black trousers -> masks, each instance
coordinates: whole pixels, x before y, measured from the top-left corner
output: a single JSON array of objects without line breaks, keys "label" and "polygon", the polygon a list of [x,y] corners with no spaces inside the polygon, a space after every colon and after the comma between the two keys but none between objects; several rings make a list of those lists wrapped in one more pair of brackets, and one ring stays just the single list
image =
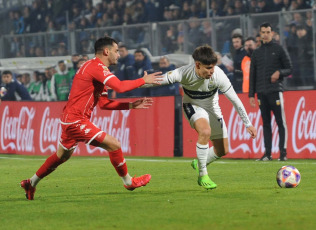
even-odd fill
[{"label": "black trousers", "polygon": [[258,98],[259,106],[261,111],[261,115],[263,123],[263,127],[264,143],[266,151],[266,156],[271,156],[272,141],[272,137],[271,118],[272,117],[271,112],[272,111],[275,117],[279,132],[279,142],[280,156],[286,156],[287,136],[288,136],[286,123],[284,106],[283,93],[281,92],[275,92],[267,94],[258,93]]}]

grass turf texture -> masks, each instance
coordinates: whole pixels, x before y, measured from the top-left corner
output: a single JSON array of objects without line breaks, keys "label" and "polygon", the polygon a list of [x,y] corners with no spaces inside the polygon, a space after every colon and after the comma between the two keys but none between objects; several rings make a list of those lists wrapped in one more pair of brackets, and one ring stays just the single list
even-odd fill
[{"label": "grass turf texture", "polygon": [[[20,181],[33,175],[38,168],[44,161],[46,157],[0,155],[0,173],[1,177],[0,200],[0,229],[94,229],[244,229],[315,229],[316,223],[315,217],[316,209],[316,160],[290,160],[286,162],[257,162],[253,160],[242,160],[222,159],[212,164],[208,168],[211,179],[218,185],[218,189],[206,191],[198,185],[196,172],[190,167],[190,159],[132,158],[127,158],[129,171],[132,175],[148,173],[152,174],[152,180],[146,187],[140,188],[132,192],[125,189],[120,178],[116,174],[108,158],[90,157],[73,157],[38,184],[34,202],[25,199],[24,191],[18,186]],[[297,188],[289,189],[279,188],[275,179],[277,170],[285,164],[293,165],[299,169],[302,177],[301,183]]]}]

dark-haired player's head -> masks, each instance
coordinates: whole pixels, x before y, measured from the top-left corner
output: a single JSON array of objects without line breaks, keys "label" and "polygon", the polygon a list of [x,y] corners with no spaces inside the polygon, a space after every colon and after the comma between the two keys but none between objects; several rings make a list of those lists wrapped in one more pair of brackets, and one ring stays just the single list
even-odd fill
[{"label": "dark-haired player's head", "polygon": [[101,38],[96,41],[94,46],[95,54],[100,53],[102,53],[103,52],[105,47],[112,47],[115,43],[117,46],[118,42],[116,40],[108,36],[106,36]]},{"label": "dark-haired player's head", "polygon": [[208,45],[204,45],[196,48],[193,53],[192,56],[195,62],[199,62],[205,65],[216,64],[217,62],[217,57],[215,53],[212,48]]},{"label": "dark-haired player's head", "polygon": [[107,66],[114,65],[116,65],[120,56],[118,50],[118,44],[116,40],[110,37],[106,36],[99,39],[95,42],[95,53],[96,57],[100,58],[103,63]]},{"label": "dark-haired player's head", "polygon": [[261,29],[259,31],[262,43],[268,43],[272,41],[273,36],[273,32],[271,24],[267,22],[263,23],[262,23],[259,28]]},{"label": "dark-haired player's head", "polygon": [[217,56],[216,54],[211,47],[207,45],[203,45],[196,48],[193,53],[192,56],[195,62],[195,64],[196,72],[198,76],[203,78],[208,79],[213,75],[215,66],[217,62]]}]

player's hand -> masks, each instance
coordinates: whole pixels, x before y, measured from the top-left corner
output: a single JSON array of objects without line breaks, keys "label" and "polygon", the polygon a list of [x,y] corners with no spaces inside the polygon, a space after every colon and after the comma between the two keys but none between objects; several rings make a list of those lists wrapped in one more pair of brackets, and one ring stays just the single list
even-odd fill
[{"label": "player's hand", "polygon": [[146,98],[139,99],[133,102],[132,103],[132,108],[135,109],[147,109],[153,104],[153,100],[152,98],[148,98],[144,97]]},{"label": "player's hand", "polygon": [[252,136],[250,137],[254,139],[257,135],[257,131],[255,127],[251,126],[247,128],[247,132]]},{"label": "player's hand", "polygon": [[164,80],[163,79],[162,72],[156,72],[151,74],[147,74],[146,70],[145,72],[144,70],[144,74],[143,78],[146,84],[151,84],[160,85],[160,81]]},{"label": "player's hand", "polygon": [[249,100],[251,108],[252,107],[256,107],[255,98],[254,97],[250,97]]},{"label": "player's hand", "polygon": [[274,83],[278,81],[280,76],[280,72],[278,70],[272,74],[271,78],[271,82]]}]

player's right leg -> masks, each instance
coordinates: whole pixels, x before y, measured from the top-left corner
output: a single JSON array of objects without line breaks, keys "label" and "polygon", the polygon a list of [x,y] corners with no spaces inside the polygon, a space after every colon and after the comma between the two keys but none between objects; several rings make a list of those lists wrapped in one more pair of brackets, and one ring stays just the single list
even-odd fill
[{"label": "player's right leg", "polygon": [[198,167],[199,171],[198,182],[199,185],[206,189],[212,189],[217,187],[217,185],[209,178],[206,166],[207,166],[207,158],[209,150],[209,141],[211,134],[211,130],[208,119],[202,118],[198,118],[194,123],[194,127],[198,134],[198,140],[196,145],[196,149],[198,161]]},{"label": "player's right leg", "polygon": [[36,185],[40,182],[39,181],[54,171],[58,166],[66,161],[70,157],[74,150],[75,149],[69,150],[65,150],[60,144],[57,151],[57,152],[46,159],[46,160],[33,176],[29,179],[23,180],[20,183],[21,186],[25,191],[26,198],[29,200],[33,200],[36,189]]}]

